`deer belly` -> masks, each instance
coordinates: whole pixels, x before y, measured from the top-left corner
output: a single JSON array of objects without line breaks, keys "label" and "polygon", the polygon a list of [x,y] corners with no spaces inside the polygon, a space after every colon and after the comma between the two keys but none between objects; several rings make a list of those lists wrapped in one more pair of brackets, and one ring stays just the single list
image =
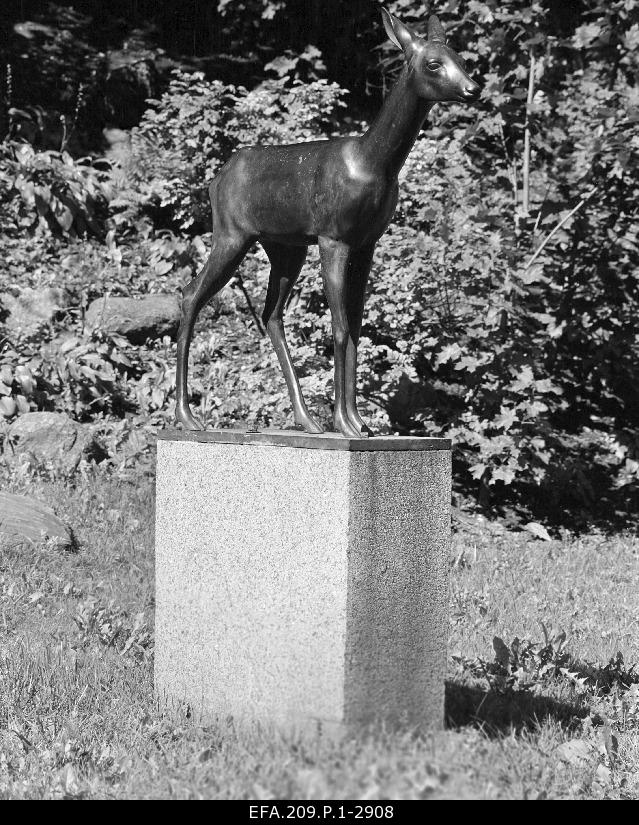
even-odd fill
[{"label": "deer belly", "polygon": [[310,243],[315,235],[315,222],[308,195],[296,187],[283,185],[280,180],[277,186],[261,186],[259,190],[247,194],[247,216],[251,227],[260,238],[291,242]]}]

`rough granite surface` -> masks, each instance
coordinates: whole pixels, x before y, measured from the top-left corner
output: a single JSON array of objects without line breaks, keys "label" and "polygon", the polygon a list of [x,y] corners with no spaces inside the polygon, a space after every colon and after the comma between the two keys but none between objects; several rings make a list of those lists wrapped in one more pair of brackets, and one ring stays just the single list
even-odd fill
[{"label": "rough granite surface", "polygon": [[451,451],[363,452],[352,454],[350,470],[347,623],[345,658],[345,722],[358,727],[381,720],[390,726],[441,728],[444,718],[444,684],[447,654],[451,477]]},{"label": "rough granite surface", "polygon": [[238,444],[158,440],[156,523],[156,627],[155,672],[156,691],[164,702],[187,702],[197,714],[230,716],[290,727],[314,725],[361,728],[374,721],[431,728],[443,725],[444,674],[446,661],[451,464],[451,450],[360,452]]}]

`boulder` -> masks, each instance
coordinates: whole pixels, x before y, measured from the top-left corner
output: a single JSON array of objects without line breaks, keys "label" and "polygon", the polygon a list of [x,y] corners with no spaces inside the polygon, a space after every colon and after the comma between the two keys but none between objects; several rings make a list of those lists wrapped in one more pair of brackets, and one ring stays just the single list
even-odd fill
[{"label": "boulder", "polygon": [[21,290],[17,297],[8,293],[2,294],[2,303],[9,316],[3,321],[9,331],[28,336],[33,335],[42,327],[51,322],[58,313],[68,307],[68,295],[64,290],[56,287],[47,287],[40,289],[34,289],[26,287]]},{"label": "boulder", "polygon": [[180,317],[180,304],[177,295],[156,294],[140,298],[112,297],[104,297],[97,299],[90,304],[85,317],[86,326],[90,329],[99,329],[105,332],[122,335],[135,344],[142,344],[149,338],[160,338],[167,335],[176,338]]},{"label": "boulder", "polygon": [[82,458],[90,455],[94,448],[94,439],[88,428],[74,421],[64,414],[47,412],[32,412],[21,415],[8,427],[4,447],[4,457],[10,461],[21,461],[26,459],[34,468],[50,464],[57,470],[70,474],[76,470]]},{"label": "boulder", "polygon": [[13,536],[17,535],[35,541],[46,538],[59,546],[71,548],[75,546],[74,538],[71,530],[51,509],[36,499],[29,496],[17,495],[0,491],[0,533]]}]

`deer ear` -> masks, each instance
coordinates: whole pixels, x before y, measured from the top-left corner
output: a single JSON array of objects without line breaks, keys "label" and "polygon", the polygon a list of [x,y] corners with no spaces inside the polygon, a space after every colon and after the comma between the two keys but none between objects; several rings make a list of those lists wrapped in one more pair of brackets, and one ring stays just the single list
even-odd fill
[{"label": "deer ear", "polygon": [[431,15],[428,22],[428,41],[446,43],[446,37],[444,28],[436,15]]},{"label": "deer ear", "polygon": [[387,36],[396,46],[407,54],[412,46],[414,41],[414,35],[410,29],[406,26],[397,18],[392,15],[384,8],[382,8],[382,17]]}]

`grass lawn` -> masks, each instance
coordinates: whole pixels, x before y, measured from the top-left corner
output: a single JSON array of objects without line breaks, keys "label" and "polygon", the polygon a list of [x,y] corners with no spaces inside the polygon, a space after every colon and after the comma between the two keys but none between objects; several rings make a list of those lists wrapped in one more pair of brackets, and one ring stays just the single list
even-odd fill
[{"label": "grass lawn", "polygon": [[639,676],[630,667],[639,661],[639,540],[633,537],[593,535],[548,542],[479,521],[466,521],[454,537],[451,550],[452,577],[450,663],[447,697],[448,729],[432,736],[388,735],[359,742],[274,737],[257,728],[197,727],[188,718],[160,713],[152,697],[153,605],[153,483],[148,479],[132,484],[102,475],[87,477],[74,489],[55,482],[14,482],[13,492],[30,492],[51,505],[74,526],[81,550],[74,554],[46,546],[3,540],[0,558],[0,798],[126,798],[137,797],[312,798],[639,798]]}]

